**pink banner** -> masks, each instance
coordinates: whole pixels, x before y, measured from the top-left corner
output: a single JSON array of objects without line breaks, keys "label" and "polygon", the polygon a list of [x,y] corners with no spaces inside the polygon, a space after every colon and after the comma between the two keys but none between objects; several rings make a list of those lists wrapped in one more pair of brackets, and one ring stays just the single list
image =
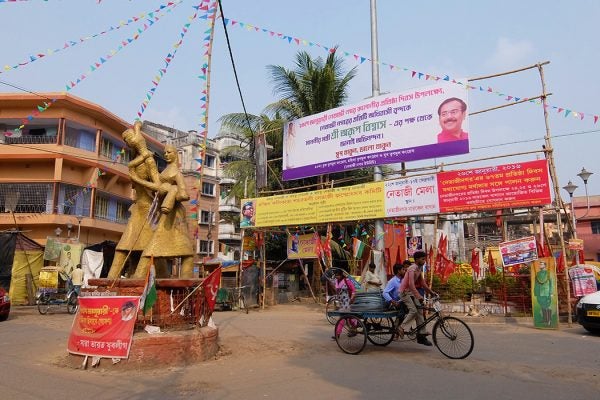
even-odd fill
[{"label": "pink banner", "polygon": [[105,297],[79,297],[79,309],[74,321],[68,341],[68,352],[75,354],[113,358],[127,358],[131,346],[133,331],[137,317],[139,305],[139,296],[109,296]]},{"label": "pink banner", "polygon": [[538,160],[533,161],[472,169],[437,173],[440,208],[440,212],[455,212],[522,207],[541,206],[551,202],[547,160]]}]

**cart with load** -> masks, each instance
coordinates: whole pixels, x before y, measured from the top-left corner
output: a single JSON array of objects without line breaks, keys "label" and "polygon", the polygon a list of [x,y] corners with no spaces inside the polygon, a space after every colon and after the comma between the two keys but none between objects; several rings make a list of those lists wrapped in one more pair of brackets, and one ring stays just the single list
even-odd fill
[{"label": "cart with load", "polygon": [[[398,337],[400,323],[402,322],[407,311],[404,305],[397,310],[388,310],[380,293],[357,293],[355,300],[349,311],[327,311],[327,317],[337,319],[334,330],[334,337],[337,344],[342,351],[349,354],[359,354],[366,346],[367,341],[377,346],[387,346]],[[432,334],[433,343],[442,354],[451,359],[463,359],[470,355],[474,346],[474,338],[472,332],[466,323],[457,318],[443,314],[439,296],[428,300],[423,308],[428,313],[423,324],[416,326],[405,332],[401,341],[415,340],[419,330],[433,321]]]},{"label": "cart with load", "polygon": [[66,306],[68,314],[76,314],[78,307],[78,296],[69,278],[63,279],[60,273],[60,267],[52,266],[48,267],[43,267],[40,272],[39,279],[39,284],[36,297],[37,301],[38,310],[40,314],[47,314],[51,307],[57,307]]}]

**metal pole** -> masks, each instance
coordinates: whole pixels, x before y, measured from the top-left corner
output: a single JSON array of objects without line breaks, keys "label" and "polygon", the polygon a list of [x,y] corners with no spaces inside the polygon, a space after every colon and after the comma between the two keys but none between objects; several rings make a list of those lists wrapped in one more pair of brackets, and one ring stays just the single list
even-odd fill
[{"label": "metal pole", "polygon": [[565,247],[563,230],[561,218],[561,208],[564,208],[558,184],[558,180],[553,157],[553,150],[551,140],[551,136],[548,119],[547,105],[547,95],[544,77],[543,64],[538,64],[538,69],[540,76],[542,88],[542,100],[545,124],[546,129],[545,142],[546,157],[548,161],[550,175],[553,182],[554,193],[555,197],[555,203],[556,220],[563,260],[565,267],[565,275],[564,279],[566,288],[567,299],[568,327],[572,326],[571,296],[570,291],[570,286]]},{"label": "metal pole", "polygon": [[[376,0],[370,0],[371,41],[371,54],[372,76],[372,97],[376,97],[380,94],[379,77],[378,45],[377,34],[377,21]],[[375,249],[383,252],[385,245],[384,240],[384,222],[382,218],[375,221]],[[383,178],[382,169],[378,166],[374,166],[374,181],[381,181]]]}]

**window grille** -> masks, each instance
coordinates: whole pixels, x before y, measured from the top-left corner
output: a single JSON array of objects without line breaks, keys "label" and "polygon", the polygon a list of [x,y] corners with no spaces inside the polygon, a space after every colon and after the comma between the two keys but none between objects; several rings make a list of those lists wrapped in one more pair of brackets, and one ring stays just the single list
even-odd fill
[{"label": "window grille", "polygon": [[15,213],[52,213],[53,183],[7,183],[5,184],[0,184],[0,212],[10,212],[14,210]]}]

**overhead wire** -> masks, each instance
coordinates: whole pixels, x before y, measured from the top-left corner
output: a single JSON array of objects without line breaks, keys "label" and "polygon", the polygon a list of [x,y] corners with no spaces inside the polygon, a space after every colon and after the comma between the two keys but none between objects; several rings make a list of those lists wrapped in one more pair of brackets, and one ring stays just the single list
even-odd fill
[{"label": "overhead wire", "polygon": [[[225,36],[228,50],[231,62],[236,84],[244,113],[248,127],[252,133],[253,138],[255,133],[252,126],[248,115],[243,96],[238,76],[234,58],[226,24],[225,22],[225,18],[221,0],[218,0],[219,8]],[[254,146],[250,146],[251,150],[251,157],[255,156],[254,155]],[[243,148],[251,144],[251,142],[247,142],[244,146],[239,146]]]}]

